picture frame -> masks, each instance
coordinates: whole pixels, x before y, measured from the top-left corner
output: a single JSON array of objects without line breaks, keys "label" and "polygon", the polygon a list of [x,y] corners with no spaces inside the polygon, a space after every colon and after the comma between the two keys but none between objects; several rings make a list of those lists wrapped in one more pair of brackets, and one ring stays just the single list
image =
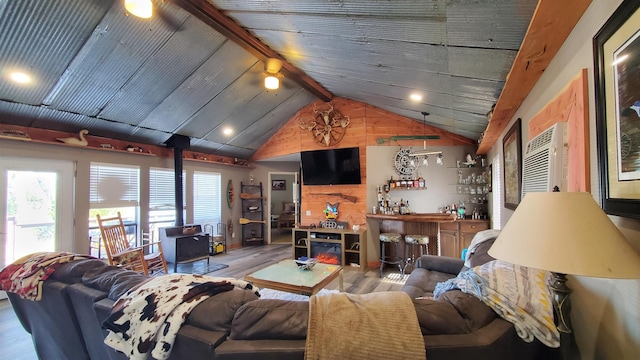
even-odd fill
[{"label": "picture frame", "polygon": [[[606,213],[623,217],[640,218],[640,80],[640,24],[640,3],[632,0],[625,0],[618,8],[593,38],[595,93],[598,165],[601,206]],[[624,55],[636,55],[628,56],[625,61]]]},{"label": "picture frame", "polygon": [[513,210],[515,210],[521,200],[522,173],[521,168],[521,164],[522,160],[521,155],[521,118],[518,118],[505,135],[503,139],[503,166],[504,170],[503,174],[504,194],[504,207]]},{"label": "picture frame", "polygon": [[286,180],[272,180],[272,191],[282,191],[286,190]]}]

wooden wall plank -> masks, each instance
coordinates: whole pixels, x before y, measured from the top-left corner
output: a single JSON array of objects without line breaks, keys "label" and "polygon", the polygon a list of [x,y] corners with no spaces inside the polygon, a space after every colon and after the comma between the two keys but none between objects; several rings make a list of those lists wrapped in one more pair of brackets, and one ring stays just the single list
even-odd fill
[{"label": "wooden wall plank", "polygon": [[568,150],[568,191],[575,191],[590,192],[590,164],[588,160],[589,153],[588,84],[588,76],[587,69],[583,69],[567,86],[564,90],[560,93],[528,122],[530,140],[554,124],[561,122],[567,122]]},{"label": "wooden wall plank", "polygon": [[[439,135],[440,140],[428,140],[427,145],[434,146],[476,145],[476,141],[428,125],[424,126],[422,121],[407,118],[373,106],[349,99],[336,97],[331,102],[336,110],[351,120],[343,139],[338,143],[328,148],[360,147],[361,185],[301,186],[301,203],[302,225],[317,224],[325,219],[323,211],[326,207],[326,203],[340,203],[338,221],[348,221],[350,225],[357,224],[366,226],[364,215],[367,211],[366,204],[366,172],[366,147],[380,145],[377,138],[389,138],[395,136]],[[252,156],[252,161],[293,154],[303,151],[327,149],[324,145],[317,143],[309,131],[300,127],[299,122],[312,120],[315,114],[314,109],[327,109],[327,104],[321,101],[317,101],[301,109]],[[335,196],[319,195],[318,194],[341,193],[357,197],[355,204]],[[423,140],[401,140],[401,146],[423,146]],[[396,142],[383,144],[387,146],[399,146]],[[311,216],[306,216],[307,210],[311,211]]]},{"label": "wooden wall plank", "polygon": [[563,1],[539,1],[539,2],[528,29],[499,98],[484,135],[483,139],[478,148],[477,153],[481,155],[486,154],[499,138],[523,101],[537,82],[548,65],[593,0],[565,0]]}]

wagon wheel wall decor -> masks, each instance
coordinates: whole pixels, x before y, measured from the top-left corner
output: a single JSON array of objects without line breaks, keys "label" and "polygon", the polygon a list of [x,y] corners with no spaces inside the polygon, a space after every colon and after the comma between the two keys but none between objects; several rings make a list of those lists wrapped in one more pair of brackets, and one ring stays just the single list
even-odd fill
[{"label": "wagon wheel wall decor", "polygon": [[325,146],[336,145],[342,140],[350,123],[350,120],[348,116],[344,116],[334,109],[332,104],[329,103],[330,108],[325,111],[321,111],[314,107],[314,112],[315,114],[311,122],[301,121],[299,126],[303,129],[309,130],[314,138],[315,141]]}]

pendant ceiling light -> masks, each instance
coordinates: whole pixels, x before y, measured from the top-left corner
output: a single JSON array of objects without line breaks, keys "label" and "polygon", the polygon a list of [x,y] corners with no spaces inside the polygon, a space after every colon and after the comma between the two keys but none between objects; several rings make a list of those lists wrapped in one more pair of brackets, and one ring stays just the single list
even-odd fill
[{"label": "pendant ceiling light", "polygon": [[129,12],[135,16],[142,18],[151,18],[153,10],[152,9],[152,4],[151,0],[124,0],[125,9]]},{"label": "pendant ceiling light", "polygon": [[282,75],[279,73],[282,66],[282,61],[278,59],[274,58],[270,58],[265,61],[265,77],[264,84],[265,88],[271,90],[275,90],[279,88],[280,84],[280,79],[279,79]]},{"label": "pendant ceiling light", "polygon": [[420,112],[423,116],[423,132],[425,133],[423,143],[423,151],[413,151],[407,155],[409,156],[418,158],[419,162],[421,161],[424,166],[428,166],[428,155],[437,155],[436,160],[437,165],[443,165],[443,151],[427,151],[426,146],[426,117],[430,114],[426,112]]}]

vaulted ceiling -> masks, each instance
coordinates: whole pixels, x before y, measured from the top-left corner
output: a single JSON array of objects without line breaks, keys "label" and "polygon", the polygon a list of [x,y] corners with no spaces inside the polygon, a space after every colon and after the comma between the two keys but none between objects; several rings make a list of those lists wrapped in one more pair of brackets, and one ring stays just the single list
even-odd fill
[{"label": "vaulted ceiling", "polygon": [[[73,132],[86,128],[94,135],[161,146],[173,133],[190,137],[193,150],[247,159],[301,108],[318,99],[325,101],[337,96],[368,103],[400,115],[422,121],[422,111],[431,113],[426,123],[475,140],[487,128],[487,114],[498,99],[536,7],[537,0],[431,0],[427,1],[297,0],[269,1],[251,0],[154,0],[155,16],[144,20],[126,13],[122,0],[3,0],[0,5],[0,123]],[[263,89],[264,59],[275,56],[284,60],[282,86],[275,91]],[[10,71],[21,71],[31,76],[31,81],[22,85],[7,80]],[[415,92],[423,97],[415,103],[408,98]],[[222,133],[226,127],[234,130],[230,136]]]}]

